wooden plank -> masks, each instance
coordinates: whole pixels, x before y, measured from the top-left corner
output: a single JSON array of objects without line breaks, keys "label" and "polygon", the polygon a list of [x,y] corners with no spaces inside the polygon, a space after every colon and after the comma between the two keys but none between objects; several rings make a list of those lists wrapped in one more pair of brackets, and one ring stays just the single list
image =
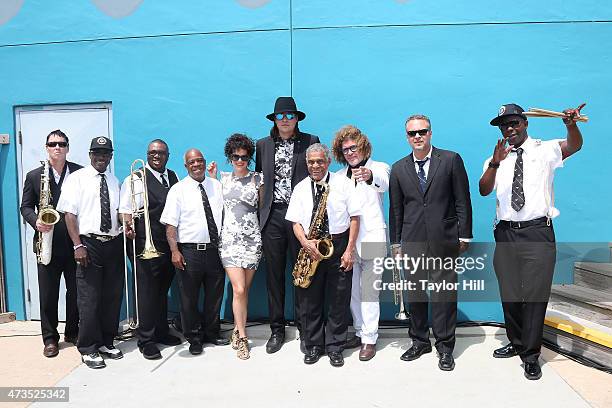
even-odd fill
[{"label": "wooden plank", "polygon": [[564,297],[582,302],[604,309],[612,310],[612,294],[607,293],[587,288],[571,284],[573,285],[553,285],[551,292]]}]

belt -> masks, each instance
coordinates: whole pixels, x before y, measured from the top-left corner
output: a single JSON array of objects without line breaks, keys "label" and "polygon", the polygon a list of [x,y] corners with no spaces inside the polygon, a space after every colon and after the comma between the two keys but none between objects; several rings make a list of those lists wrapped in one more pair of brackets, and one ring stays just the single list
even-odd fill
[{"label": "belt", "polygon": [[499,221],[498,225],[515,229],[520,229],[525,228],[530,226],[546,224],[547,225],[551,225],[551,220],[547,217],[541,217],[535,219],[524,221],[509,221],[503,220]]},{"label": "belt", "polygon": [[348,228],[347,230],[341,233],[337,234],[330,234],[332,239],[338,239],[346,237],[350,236],[349,235],[350,228],[349,230]]},{"label": "belt", "polygon": [[213,244],[209,243],[179,243],[179,244],[181,248],[185,248],[192,249],[200,251],[204,251],[208,249],[214,249],[216,248]]},{"label": "belt", "polygon": [[112,240],[116,238],[119,235],[115,236],[108,235],[90,234],[83,234],[84,237],[90,238],[98,240],[102,242],[107,242]]}]

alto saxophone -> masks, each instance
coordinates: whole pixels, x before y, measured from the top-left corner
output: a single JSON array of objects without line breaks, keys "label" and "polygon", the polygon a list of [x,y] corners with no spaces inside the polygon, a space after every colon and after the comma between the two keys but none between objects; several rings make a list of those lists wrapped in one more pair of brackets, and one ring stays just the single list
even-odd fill
[{"label": "alto saxophone", "polygon": [[39,209],[37,221],[43,224],[52,226],[50,232],[38,232],[38,238],[36,244],[37,263],[44,265],[49,265],[52,255],[53,226],[61,219],[59,213],[55,210],[51,204],[52,197],[50,192],[49,169],[49,162],[46,160],[41,162],[43,165],[43,171],[41,175],[40,188],[40,195],[38,209]]},{"label": "alto saxophone", "polygon": [[[316,245],[324,260],[332,256],[334,249],[332,241],[329,236],[322,236],[320,229],[324,220],[326,209],[326,205],[329,192],[329,184],[322,183],[324,190],[313,218],[311,221],[307,238],[309,240],[317,239]],[[292,272],[294,285],[303,288],[307,288],[310,286],[312,277],[315,275],[319,260],[313,260],[308,254],[304,248],[300,248],[297,260]]]}]

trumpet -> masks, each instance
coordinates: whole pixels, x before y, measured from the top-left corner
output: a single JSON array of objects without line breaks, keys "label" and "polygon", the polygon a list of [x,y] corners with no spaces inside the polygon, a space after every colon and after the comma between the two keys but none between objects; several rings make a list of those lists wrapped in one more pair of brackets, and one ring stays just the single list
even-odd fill
[{"label": "trumpet", "polygon": [[[400,321],[407,320],[411,318],[405,308],[403,296],[403,283],[405,279],[403,272],[398,266],[396,262],[393,263],[392,277],[394,285],[394,303],[397,307],[399,304],[399,311],[395,315],[395,319]],[[401,244],[395,244],[391,246],[392,257],[395,257],[401,253]]]},{"label": "trumpet", "polygon": [[[144,260],[156,258],[164,254],[156,249],[153,242],[150,223],[146,172],[145,163],[142,159],[137,159],[132,162],[130,169],[129,185],[131,208],[131,224],[134,225],[134,220],[142,217],[144,222],[145,242],[144,249],[140,254],[136,255],[136,242],[134,238],[132,241],[132,247],[134,256]],[[134,258],[133,266],[135,305],[135,319],[128,324],[131,329],[138,329],[139,314],[137,280],[137,263]],[[127,317],[129,318],[130,307],[129,296],[129,285],[125,284],[125,288]],[[126,262],[124,270],[126,283],[128,281],[128,271]],[[122,221],[124,232],[126,231],[127,221],[124,216]],[[136,198],[142,195],[142,209],[138,199]],[[126,252],[126,237],[124,233],[124,252]],[[136,188],[136,182],[140,182],[140,189]],[[124,254],[127,259],[127,252]]]}]

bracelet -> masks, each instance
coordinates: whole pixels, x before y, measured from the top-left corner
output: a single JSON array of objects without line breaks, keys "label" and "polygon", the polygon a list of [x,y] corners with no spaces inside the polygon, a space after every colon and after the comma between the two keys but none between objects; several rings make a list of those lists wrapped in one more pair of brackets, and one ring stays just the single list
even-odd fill
[{"label": "bracelet", "polygon": [[73,250],[76,250],[82,247],[84,248],[88,248],[83,244],[82,243],[74,246],[73,245]]},{"label": "bracelet", "polygon": [[489,162],[488,167],[496,169],[500,167],[500,163],[497,163]]}]

